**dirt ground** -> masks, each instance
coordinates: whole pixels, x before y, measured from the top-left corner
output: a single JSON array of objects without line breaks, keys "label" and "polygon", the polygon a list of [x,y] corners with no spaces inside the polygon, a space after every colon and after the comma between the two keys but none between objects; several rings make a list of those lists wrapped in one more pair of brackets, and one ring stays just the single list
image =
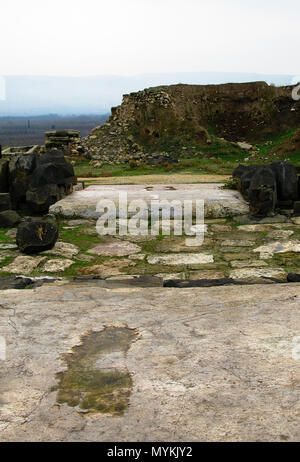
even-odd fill
[{"label": "dirt ground", "polygon": [[79,178],[80,181],[86,181],[93,184],[160,184],[171,183],[175,184],[196,183],[219,183],[225,181],[231,177],[228,175],[201,175],[185,173],[186,174],[173,174],[165,175],[161,174],[145,175],[134,176],[114,177],[83,178]]}]

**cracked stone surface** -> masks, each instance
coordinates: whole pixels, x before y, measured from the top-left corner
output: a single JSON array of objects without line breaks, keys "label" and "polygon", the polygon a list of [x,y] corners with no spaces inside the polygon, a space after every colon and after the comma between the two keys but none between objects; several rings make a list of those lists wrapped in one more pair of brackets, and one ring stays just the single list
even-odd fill
[{"label": "cracked stone surface", "polygon": [[[22,291],[10,290],[1,292],[0,321],[0,335],[5,336],[7,356],[5,361],[0,361],[0,441],[269,441],[300,441],[300,284],[236,286],[186,289],[146,288],[127,288],[110,290],[78,283],[59,286],[53,284]],[[88,332],[101,332],[106,326],[125,327],[138,330],[139,338],[130,346],[125,358],[100,355],[97,367],[106,367],[113,360],[116,365],[129,371],[132,378],[132,391],[129,405],[121,416],[84,412],[79,408],[57,403],[57,373],[67,370],[63,354],[70,354]]]}]

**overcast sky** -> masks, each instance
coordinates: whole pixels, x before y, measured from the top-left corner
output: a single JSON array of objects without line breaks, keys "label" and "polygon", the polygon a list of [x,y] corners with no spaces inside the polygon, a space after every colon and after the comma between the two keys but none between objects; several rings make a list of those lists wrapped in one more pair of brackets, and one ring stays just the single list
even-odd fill
[{"label": "overcast sky", "polygon": [[250,72],[300,75],[300,0],[105,0],[1,0],[0,53],[0,75],[101,75],[105,74],[130,75],[145,73],[210,71]]}]

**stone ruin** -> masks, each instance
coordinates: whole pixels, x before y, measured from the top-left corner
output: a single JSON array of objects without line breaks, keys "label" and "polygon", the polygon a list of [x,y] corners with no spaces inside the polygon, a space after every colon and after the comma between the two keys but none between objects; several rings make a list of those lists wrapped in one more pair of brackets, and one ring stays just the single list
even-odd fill
[{"label": "stone ruin", "polygon": [[73,166],[65,159],[63,151],[56,149],[49,149],[42,156],[35,152],[28,154],[14,155],[11,159],[4,157],[0,160],[0,212],[11,209],[17,210],[22,209],[29,210],[34,213],[47,213],[50,206],[73,191],[73,187],[77,182]]},{"label": "stone ruin", "polygon": [[273,216],[276,211],[288,216],[300,216],[300,176],[298,176],[297,168],[288,162],[280,161],[276,161],[269,165],[252,165],[248,166],[240,165],[233,171],[233,178],[237,184],[237,188],[249,203],[250,210],[250,214],[256,217],[260,217]]},{"label": "stone ruin", "polygon": [[28,155],[33,154],[39,152],[40,146],[38,145],[30,145],[30,146],[10,147],[4,149],[1,154],[1,146],[0,149],[0,157],[9,158],[20,155]]},{"label": "stone ruin", "polygon": [[63,151],[65,155],[70,156],[79,155],[83,153],[84,151],[83,147],[81,146],[80,133],[79,131],[71,129],[66,130],[54,130],[45,132],[45,150],[52,149],[59,149]]}]

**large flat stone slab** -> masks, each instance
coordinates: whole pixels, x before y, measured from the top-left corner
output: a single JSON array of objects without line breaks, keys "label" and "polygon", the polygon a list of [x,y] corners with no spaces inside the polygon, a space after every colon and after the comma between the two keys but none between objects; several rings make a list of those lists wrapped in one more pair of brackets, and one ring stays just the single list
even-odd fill
[{"label": "large flat stone slab", "polygon": [[[52,284],[31,290],[10,290],[1,292],[0,333],[6,340],[6,361],[0,360],[0,400],[1,406],[0,441],[300,441],[299,409],[300,395],[300,284],[265,285],[186,289],[146,288],[102,289],[93,282],[88,284],[70,283],[58,286]],[[90,414],[82,409],[57,401],[57,372],[67,371],[66,354],[79,353],[74,347],[84,341],[88,351],[91,331],[100,338],[105,326],[132,329],[136,339],[130,344],[125,357],[120,350],[94,358],[99,371],[112,367],[131,374],[129,404],[121,415],[97,412]]]},{"label": "large flat stone slab", "polygon": [[157,199],[162,200],[166,199],[171,200],[192,200],[201,199],[205,201],[205,216],[213,218],[224,217],[244,214],[248,212],[248,206],[238,191],[221,189],[222,184],[216,183],[214,184],[164,184],[142,185],[93,185],[88,187],[82,191],[77,191],[68,196],[50,207],[50,213],[67,218],[75,217],[90,218],[96,218],[101,215],[96,210],[98,202],[103,199],[112,199],[115,203],[118,210],[119,196],[119,192],[127,192],[129,201],[137,199],[144,199],[150,208],[151,200]]}]

